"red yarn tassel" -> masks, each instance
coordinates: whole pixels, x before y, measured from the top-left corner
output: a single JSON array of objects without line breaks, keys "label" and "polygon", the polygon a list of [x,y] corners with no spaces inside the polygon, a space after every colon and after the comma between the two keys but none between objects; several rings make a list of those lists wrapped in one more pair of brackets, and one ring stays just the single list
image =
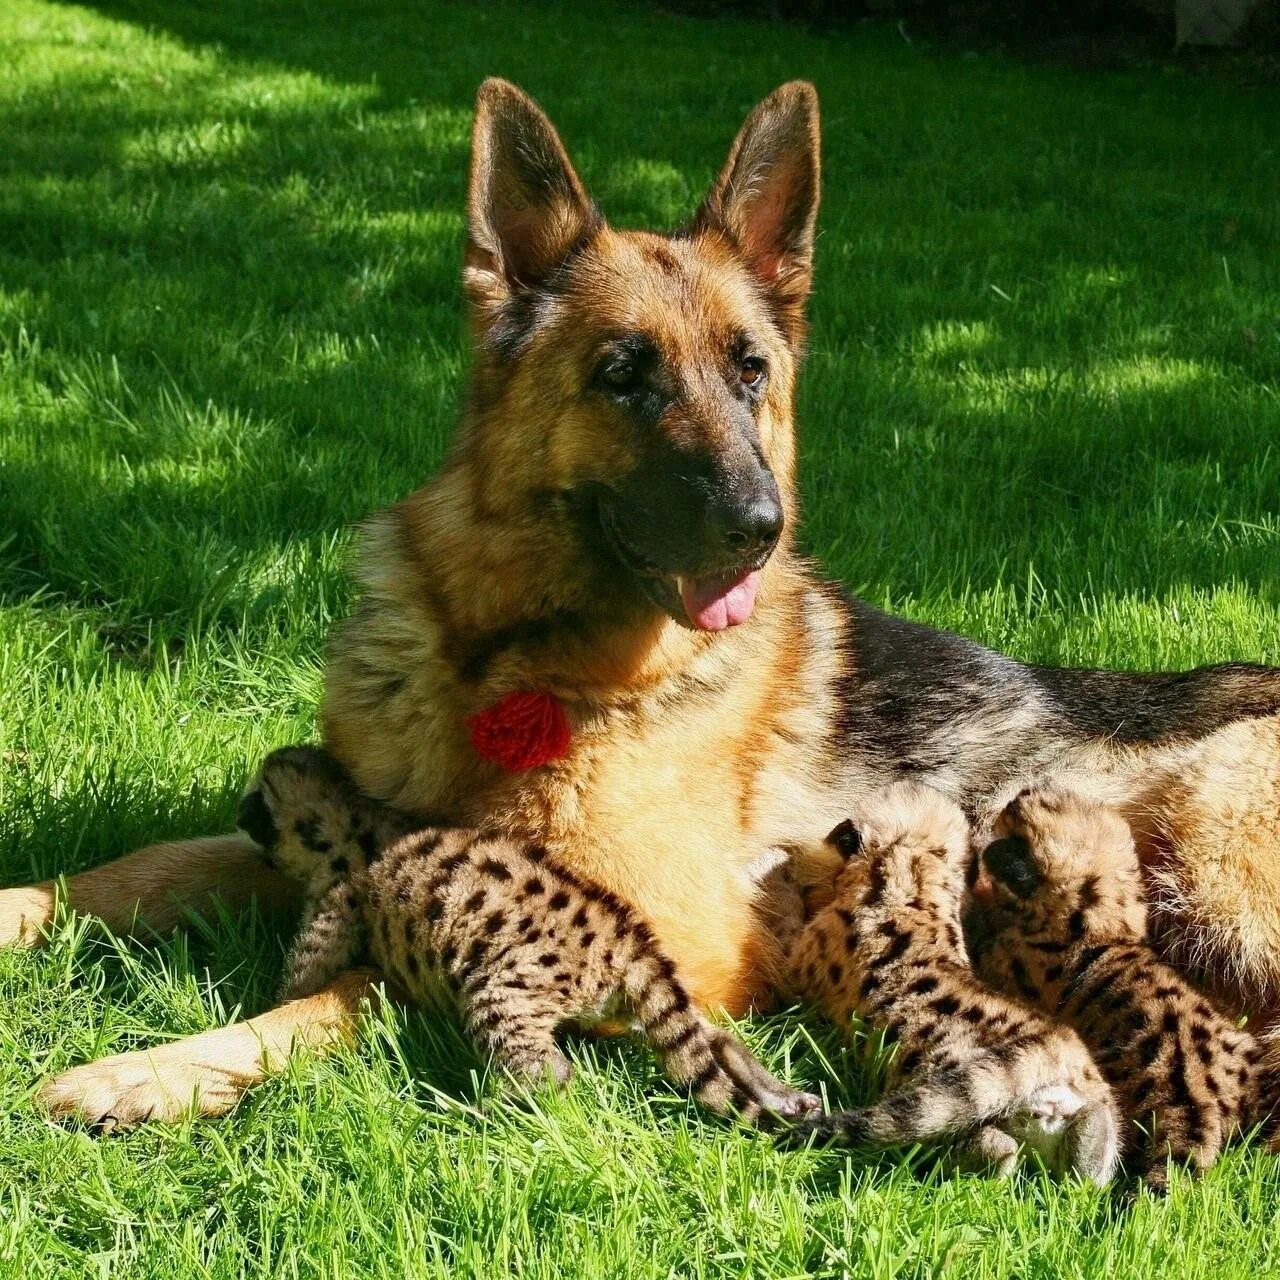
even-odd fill
[{"label": "red yarn tassel", "polygon": [[568,753],[571,735],[567,716],[559,700],[549,693],[534,691],[516,691],[506,695],[493,705],[471,716],[467,721],[474,750],[483,759],[494,762],[509,772],[521,772],[564,758]]}]

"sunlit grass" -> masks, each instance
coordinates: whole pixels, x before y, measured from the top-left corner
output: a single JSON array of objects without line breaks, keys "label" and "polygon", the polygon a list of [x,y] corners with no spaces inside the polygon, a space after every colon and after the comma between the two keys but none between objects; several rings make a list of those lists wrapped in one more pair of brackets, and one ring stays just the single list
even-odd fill
[{"label": "sunlit grass", "polygon": [[[352,522],[417,485],[439,459],[460,399],[465,358],[458,280],[470,97],[483,74],[511,75],[546,101],[609,215],[625,225],[672,225],[690,211],[750,103],[785,77],[811,75],[825,101],[826,185],[810,351],[800,405],[808,547],[873,602],[961,630],[1029,660],[1165,668],[1233,658],[1280,661],[1280,155],[1276,94],[1158,70],[1101,75],[930,49],[874,27],[818,38],[793,28],[672,16],[645,6],[276,2],[186,6],[115,0],[91,7],[9,0],[0,15],[0,874],[12,883],[85,867],[155,838],[225,829],[245,774],[270,746],[313,733],[326,630],[350,603],[343,567]],[[108,1142],[46,1126],[29,1107],[38,1077],[91,1056],[197,1030],[265,1004],[278,980],[281,938],[253,914],[126,945],[70,919],[40,954],[0,954],[0,1276],[667,1276],[1260,1277],[1278,1272],[1277,1167],[1257,1151],[1234,1151],[1203,1183],[1127,1209],[1081,1187],[941,1178],[925,1159],[789,1154],[696,1113],[634,1045],[573,1044],[578,1082],[562,1097],[499,1102],[458,1030],[443,1020],[385,1013],[361,1049],[326,1063],[303,1059],[223,1123],[186,1125]],[[743,1028],[773,1067],[842,1101],[864,1097],[875,1078],[837,1032],[787,1011]]]}]

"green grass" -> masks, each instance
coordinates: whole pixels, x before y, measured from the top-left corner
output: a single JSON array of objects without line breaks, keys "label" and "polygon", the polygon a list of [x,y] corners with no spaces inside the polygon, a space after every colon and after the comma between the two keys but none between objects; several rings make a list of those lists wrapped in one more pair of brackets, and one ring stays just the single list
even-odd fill
[{"label": "green grass", "polygon": [[[325,632],[350,599],[342,570],[350,523],[421,482],[439,457],[459,400],[465,358],[457,277],[469,102],[483,74],[514,77],[546,102],[608,213],[623,224],[673,224],[690,212],[746,108],[782,78],[811,76],[824,96],[827,177],[811,351],[800,406],[810,547],[871,600],[962,630],[1024,658],[1139,667],[1242,658],[1280,662],[1280,193],[1278,95],[1157,68],[1098,75],[907,45],[892,29],[856,28],[830,39],[738,20],[694,21],[635,7],[223,1],[215,6],[108,0],[94,7],[5,0],[0,22],[0,874],[9,883],[85,867],[157,837],[226,829],[242,777],[268,747],[312,733]],[[28,1101],[35,1079],[88,1057],[208,1027],[267,1001],[280,970],[281,938],[255,918],[210,920],[147,945],[117,944],[73,920],[41,954],[0,954],[0,1276],[672,1276],[1257,1277],[1280,1272],[1279,1172],[1263,1154],[1234,1152],[1200,1184],[1124,1210],[1100,1195],[1027,1177],[1006,1186],[939,1178],[920,1162],[790,1153],[693,1112],[632,1046],[580,1045],[575,1088],[525,1105],[490,1103],[482,1066],[447,1023],[389,1014],[362,1048],[330,1062],[302,1061],[227,1119],[101,1141],[44,1124]],[[746,1034],[772,1065],[843,1100],[866,1085],[835,1037],[792,1013],[753,1022]]]}]

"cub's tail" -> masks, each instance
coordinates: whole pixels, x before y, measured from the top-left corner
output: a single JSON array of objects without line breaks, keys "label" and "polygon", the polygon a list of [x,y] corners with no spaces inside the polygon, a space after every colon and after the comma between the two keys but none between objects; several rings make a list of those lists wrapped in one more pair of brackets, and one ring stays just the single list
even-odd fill
[{"label": "cub's tail", "polygon": [[895,1090],[876,1103],[863,1107],[804,1117],[779,1135],[779,1141],[788,1146],[800,1146],[814,1138],[819,1144],[869,1148],[895,1147],[937,1141],[976,1127],[987,1117],[975,1116],[969,1088],[969,1073],[959,1068],[943,1069],[926,1081]]},{"label": "cub's tail", "polygon": [[[803,1118],[786,1129],[778,1139],[786,1146],[798,1146],[810,1141],[871,1149],[924,1144],[950,1139],[970,1139],[991,1124],[1001,1127],[1014,1120],[1013,1132],[1021,1131],[1019,1142],[1036,1149],[1052,1169],[1074,1173],[1102,1187],[1113,1179],[1119,1160],[1119,1130],[1117,1114],[1108,1089],[1083,1102],[1076,1111],[1055,1121],[1046,1115],[1047,1131],[1037,1134],[1037,1124],[1017,1123],[1018,1113],[1026,1109],[1028,1100],[1015,1089],[996,1097],[989,1088],[975,1088],[974,1070],[959,1067],[943,1069],[927,1080],[895,1090],[879,1102],[865,1107]],[[985,1105],[975,1105],[975,1096],[984,1095]]]}]

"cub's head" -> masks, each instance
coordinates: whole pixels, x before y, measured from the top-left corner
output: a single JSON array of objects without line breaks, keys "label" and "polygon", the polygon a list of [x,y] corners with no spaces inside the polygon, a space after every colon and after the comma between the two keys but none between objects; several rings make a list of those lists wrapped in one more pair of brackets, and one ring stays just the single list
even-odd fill
[{"label": "cub's head", "polygon": [[461,449],[473,451],[481,511],[557,524],[592,564],[626,583],[632,595],[690,627],[714,631],[743,622],[752,615],[761,571],[781,542],[792,511],[793,460],[792,400],[810,278],[819,186],[818,105],[813,87],[800,81],[780,87],[749,114],[706,198],[686,228],[671,234],[613,230],[590,200],[552,124],[530,97],[506,81],[488,80],[479,90],[473,134],[465,270],[476,357],[471,409]]},{"label": "cub's head", "polygon": [[257,777],[251,781],[240,802],[236,823],[259,847],[265,862],[297,881],[313,885],[343,878],[366,867],[373,835],[365,833],[360,819],[366,807],[345,769],[327,751],[315,746],[296,746],[276,749],[267,757]]},{"label": "cub's head", "polygon": [[1009,804],[997,820],[994,840],[980,854],[979,880],[985,888],[975,913],[975,928],[984,932],[1012,931],[1062,943],[1085,940],[1132,941],[1146,937],[1146,913],[1137,857],[1130,827],[1116,811],[1062,788],[1049,786],[1026,790]]},{"label": "cub's head", "polygon": [[961,809],[938,791],[917,783],[898,783],[860,803],[856,820],[850,818],[836,827],[826,839],[828,857],[844,859],[834,895],[838,900],[851,896],[869,906],[925,905],[950,915],[960,902],[969,847],[969,826]]}]

